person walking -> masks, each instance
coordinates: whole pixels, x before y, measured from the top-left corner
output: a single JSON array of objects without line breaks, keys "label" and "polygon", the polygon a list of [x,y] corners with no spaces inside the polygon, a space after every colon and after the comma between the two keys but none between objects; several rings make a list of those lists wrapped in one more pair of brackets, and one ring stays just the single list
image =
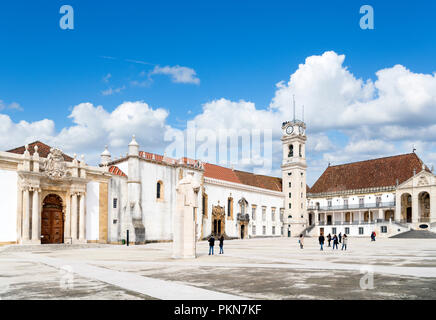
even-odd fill
[{"label": "person walking", "polygon": [[338,236],[339,240],[339,243],[341,243],[342,237],[341,231]]},{"label": "person walking", "polygon": [[327,237],[328,243],[328,247],[331,247],[331,242],[332,238],[330,232]]},{"label": "person walking", "polygon": [[301,249],[303,249],[304,243],[304,238],[303,234],[300,234],[299,240],[300,248]]},{"label": "person walking", "polygon": [[215,239],[213,235],[209,238],[208,243],[209,241],[209,255],[212,255],[210,254],[214,255],[214,247]]},{"label": "person walking", "polygon": [[374,230],[371,235],[371,241],[376,241],[376,234]]},{"label": "person walking", "polygon": [[341,250],[345,250],[345,251],[347,250],[347,246],[348,238],[346,234],[343,235],[342,248]]},{"label": "person walking", "polygon": [[338,238],[336,234],[333,236],[333,250],[334,250],[336,246],[336,249],[338,249]]},{"label": "person walking", "polygon": [[222,235],[219,240],[219,244],[220,250],[219,254],[224,254],[223,250],[224,236]]},{"label": "person walking", "polygon": [[325,240],[325,238],[323,234],[322,233],[319,237],[320,250],[323,251],[323,247]]}]

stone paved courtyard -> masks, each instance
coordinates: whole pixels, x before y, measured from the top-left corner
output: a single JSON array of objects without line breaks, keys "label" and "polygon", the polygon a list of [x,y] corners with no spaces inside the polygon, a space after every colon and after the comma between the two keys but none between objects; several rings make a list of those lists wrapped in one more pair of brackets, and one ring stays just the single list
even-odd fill
[{"label": "stone paved courtyard", "polygon": [[[350,238],[348,251],[326,249],[320,253],[316,238],[305,238],[305,249],[300,250],[296,239],[262,239],[225,241],[225,255],[208,256],[208,242],[197,243],[198,259],[176,260],[171,259],[171,243],[159,243],[140,246],[89,245],[85,247],[62,247],[38,246],[22,248],[18,246],[0,247],[0,299],[216,299],[220,300],[227,299],[436,299],[436,239],[380,239],[371,243],[369,239],[358,239]],[[370,288],[371,271],[373,274],[373,289],[362,289],[360,283]]]}]

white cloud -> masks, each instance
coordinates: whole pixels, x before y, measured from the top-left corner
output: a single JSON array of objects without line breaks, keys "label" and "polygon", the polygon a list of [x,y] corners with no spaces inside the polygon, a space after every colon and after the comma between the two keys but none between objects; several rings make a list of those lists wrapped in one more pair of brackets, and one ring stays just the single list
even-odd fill
[{"label": "white cloud", "polygon": [[107,96],[122,92],[126,87],[124,86],[120,87],[114,89],[111,87],[107,89],[102,91],[101,93],[102,95]]},{"label": "white cloud", "polygon": [[5,110],[12,110],[23,111],[23,109],[18,102],[13,102],[9,104],[4,103],[4,101],[2,100],[0,100],[0,111]]},{"label": "white cloud", "polygon": [[165,67],[156,66],[150,73],[150,75],[161,74],[170,76],[172,81],[176,83],[180,83],[197,84],[197,86],[200,82],[200,79],[198,78],[194,69],[177,65],[175,66],[163,66]]},{"label": "white cloud", "polygon": [[110,79],[112,76],[109,72],[108,74],[103,77],[103,82],[108,83]]}]

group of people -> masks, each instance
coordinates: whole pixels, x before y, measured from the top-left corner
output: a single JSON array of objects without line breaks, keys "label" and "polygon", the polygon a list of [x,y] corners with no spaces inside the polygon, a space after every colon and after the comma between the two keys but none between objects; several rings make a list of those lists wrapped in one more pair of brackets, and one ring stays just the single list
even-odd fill
[{"label": "group of people", "polygon": [[[347,234],[342,235],[342,233],[339,233],[339,235],[334,234],[332,238],[330,233],[327,235],[328,247],[331,247],[331,243],[333,240],[333,251],[336,247],[337,251],[339,243],[342,243],[342,247],[341,250],[347,250],[348,238]],[[324,248],[325,238],[323,234],[322,233],[319,237],[320,250],[323,251]]]},{"label": "group of people", "polygon": [[[214,249],[215,239],[213,235],[209,238],[208,243],[209,241],[209,255],[214,255]],[[217,240],[219,240],[219,244],[220,250],[219,254],[224,254],[223,247],[224,240],[224,236],[222,234],[221,237]]]},{"label": "group of people", "polygon": [[[331,243],[333,240],[333,251],[336,247],[337,251],[339,243],[342,243],[342,247],[341,250],[347,250],[348,238],[348,237],[345,233],[343,236],[340,232],[339,235],[334,234],[333,237],[329,234],[328,233],[327,239],[328,243],[328,247],[331,247]],[[325,238],[323,234],[322,233],[319,237],[320,250],[323,251],[324,249]],[[299,239],[300,249],[304,249],[304,235],[302,234],[301,233]]]}]

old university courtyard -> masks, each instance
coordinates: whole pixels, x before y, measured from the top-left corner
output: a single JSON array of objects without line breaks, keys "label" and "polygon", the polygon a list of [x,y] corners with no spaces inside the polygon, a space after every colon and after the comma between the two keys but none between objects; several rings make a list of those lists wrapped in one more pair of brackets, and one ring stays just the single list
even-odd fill
[{"label": "old university courtyard", "polygon": [[436,299],[436,239],[378,239],[373,243],[367,238],[349,239],[347,252],[327,247],[321,252],[316,238],[306,238],[304,250],[299,249],[296,239],[279,238],[275,239],[255,239],[226,241],[223,255],[216,254],[209,256],[207,242],[198,242],[198,259],[171,260],[171,243],[148,244],[144,246],[90,245],[82,249],[79,244],[72,248],[41,246],[31,248],[17,247],[0,248],[1,299],[211,299],[215,300],[254,299]]}]

